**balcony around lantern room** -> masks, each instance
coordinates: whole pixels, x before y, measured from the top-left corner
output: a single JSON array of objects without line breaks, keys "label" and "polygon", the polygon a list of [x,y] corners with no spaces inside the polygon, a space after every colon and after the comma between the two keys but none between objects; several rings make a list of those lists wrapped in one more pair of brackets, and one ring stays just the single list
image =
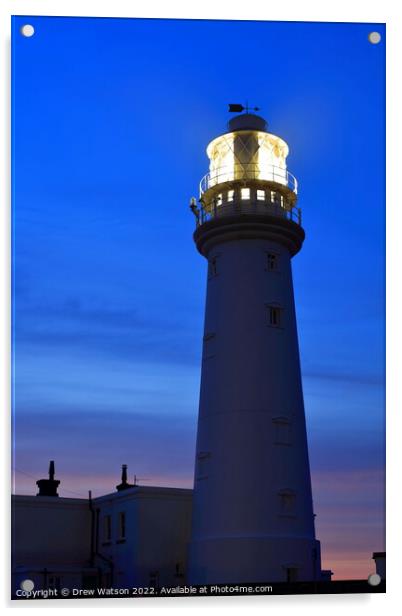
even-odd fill
[{"label": "balcony around lantern room", "polygon": [[297,195],[297,179],[284,168],[265,166],[263,172],[258,164],[243,164],[224,168],[215,169],[204,176],[200,183],[200,209],[193,203],[191,208],[196,217],[197,227],[210,220],[226,216],[255,214],[281,217],[301,225],[301,209],[296,207]]},{"label": "balcony around lantern room", "polygon": [[258,163],[234,163],[213,169],[202,178],[200,184],[200,197],[206,192],[219,184],[241,180],[245,181],[252,180],[258,180],[270,182],[284,186],[294,193],[296,198],[298,190],[298,183],[296,177],[283,167]]}]

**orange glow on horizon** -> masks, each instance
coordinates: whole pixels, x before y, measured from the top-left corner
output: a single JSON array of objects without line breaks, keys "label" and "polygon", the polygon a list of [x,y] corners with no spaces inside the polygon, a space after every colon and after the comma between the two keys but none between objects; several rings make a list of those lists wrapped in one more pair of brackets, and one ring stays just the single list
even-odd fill
[{"label": "orange glow on horizon", "polygon": [[[379,529],[373,527],[375,520],[370,524],[367,520],[367,512],[364,507],[364,503],[359,505],[358,491],[367,493],[368,484],[374,481],[373,471],[361,471],[354,473],[347,473],[333,474],[329,481],[327,472],[320,472],[313,474],[313,481],[317,503],[322,503],[318,510],[317,535],[321,542],[322,552],[322,568],[333,571],[333,580],[366,579],[370,573],[375,572],[375,564],[372,558],[372,552],[385,550],[378,542]],[[92,490],[92,496],[96,497],[114,492],[116,486],[121,480],[118,472],[105,475],[60,474],[57,478],[61,480],[59,495],[65,498],[88,498],[88,489]],[[186,475],[179,476],[153,475],[144,473],[144,477],[139,476],[137,480],[139,486],[171,487],[193,489],[193,477]],[[37,489],[34,477],[16,474],[15,494],[36,495]],[[356,495],[356,502],[343,503],[351,493]],[[331,503],[324,504],[327,490],[331,493]],[[382,483],[382,473],[377,473],[375,484]],[[132,483],[134,474],[129,472],[128,482]],[[361,525],[362,520],[366,520],[365,526]],[[317,498],[318,493],[321,498]]]}]

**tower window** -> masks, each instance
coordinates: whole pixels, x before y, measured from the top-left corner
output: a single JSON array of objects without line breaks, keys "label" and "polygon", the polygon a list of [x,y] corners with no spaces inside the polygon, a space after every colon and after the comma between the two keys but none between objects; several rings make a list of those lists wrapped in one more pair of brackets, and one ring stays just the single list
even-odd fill
[{"label": "tower window", "polygon": [[126,516],[125,512],[119,512],[118,525],[119,523],[119,537],[121,540],[126,538]]},{"label": "tower window", "polygon": [[230,202],[234,200],[234,190],[229,190],[227,194],[227,198],[228,202]]},{"label": "tower window", "polygon": [[218,272],[217,269],[217,257],[212,257],[208,262],[208,277],[210,278],[216,276]]},{"label": "tower window", "polygon": [[276,198],[276,194],[275,191],[271,191],[271,203],[275,203]]},{"label": "tower window", "polygon": [[269,325],[273,327],[280,327],[281,325],[281,313],[282,311],[280,307],[276,305],[271,305],[269,306],[268,307],[268,311]]},{"label": "tower window", "polygon": [[279,492],[279,514],[283,516],[288,516],[292,517],[295,515],[295,511],[296,495],[292,490],[284,489]]},{"label": "tower window", "polygon": [[263,190],[257,189],[257,200],[264,201],[265,199],[265,191]]},{"label": "tower window", "polygon": [[249,200],[250,198],[250,189],[248,188],[241,188],[241,199],[244,200]]},{"label": "tower window", "polygon": [[197,480],[207,479],[208,475],[208,463],[211,456],[211,452],[200,451],[197,456]]},{"label": "tower window", "polygon": [[274,440],[275,444],[282,445],[291,445],[291,424],[290,420],[286,417],[273,417],[274,431]]},{"label": "tower window", "polygon": [[216,354],[216,342],[215,340],[216,336],[214,332],[206,332],[203,338],[203,351],[202,360],[205,361],[214,358]]},{"label": "tower window", "polygon": [[286,579],[287,583],[292,583],[297,582],[297,577],[298,579],[297,572],[297,568],[295,567],[287,567],[286,570]]},{"label": "tower window", "polygon": [[104,524],[103,529],[104,541],[107,542],[111,541],[112,527],[111,520],[111,516],[107,514],[104,518]]},{"label": "tower window", "polygon": [[216,198],[216,205],[218,206],[222,205],[222,194],[218,194]]},{"label": "tower window", "polygon": [[278,255],[274,253],[267,253],[267,268],[269,271],[273,271],[278,269]]}]

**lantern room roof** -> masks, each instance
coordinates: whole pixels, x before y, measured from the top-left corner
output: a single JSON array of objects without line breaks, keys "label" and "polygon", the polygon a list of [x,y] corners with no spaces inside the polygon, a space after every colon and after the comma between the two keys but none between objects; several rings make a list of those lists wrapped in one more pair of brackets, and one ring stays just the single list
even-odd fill
[{"label": "lantern room roof", "polygon": [[267,132],[267,123],[265,119],[260,116],[254,114],[248,113],[244,113],[246,114],[241,114],[234,117],[228,122],[228,131],[233,132],[243,130],[254,130],[258,131]]}]

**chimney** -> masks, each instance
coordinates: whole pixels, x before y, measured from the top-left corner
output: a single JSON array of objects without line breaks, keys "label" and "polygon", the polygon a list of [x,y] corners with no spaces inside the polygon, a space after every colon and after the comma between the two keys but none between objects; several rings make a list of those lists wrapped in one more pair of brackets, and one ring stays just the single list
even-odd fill
[{"label": "chimney", "polygon": [[134,484],[131,484],[127,482],[127,465],[123,463],[122,468],[121,478],[121,482],[120,484],[116,486],[117,491],[122,491],[129,488],[134,487]]},{"label": "chimney", "polygon": [[47,479],[41,479],[36,482],[39,489],[37,496],[46,496],[59,497],[57,491],[60,481],[54,479],[55,473],[55,464],[53,460],[49,463],[49,472],[48,470],[49,478]]}]

